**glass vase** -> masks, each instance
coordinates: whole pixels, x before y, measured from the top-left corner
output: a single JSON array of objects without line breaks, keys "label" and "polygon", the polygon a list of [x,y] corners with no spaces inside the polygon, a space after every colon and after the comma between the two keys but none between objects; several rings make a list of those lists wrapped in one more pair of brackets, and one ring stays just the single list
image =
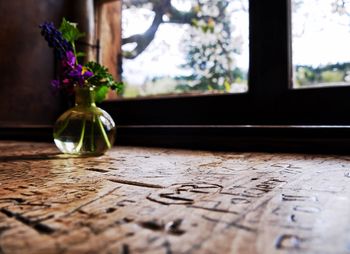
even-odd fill
[{"label": "glass vase", "polygon": [[75,88],[75,106],[64,113],[59,117],[54,126],[53,135],[55,144],[62,153],[69,154],[87,156],[94,156],[101,155],[111,148],[114,142],[116,129],[114,121],[108,113],[95,105],[95,91],[91,88]]}]

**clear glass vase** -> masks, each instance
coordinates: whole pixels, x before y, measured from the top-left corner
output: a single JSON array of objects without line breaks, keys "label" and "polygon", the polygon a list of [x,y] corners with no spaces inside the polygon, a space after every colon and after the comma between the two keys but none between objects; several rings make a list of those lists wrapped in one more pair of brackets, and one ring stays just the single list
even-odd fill
[{"label": "clear glass vase", "polygon": [[114,121],[108,113],[96,106],[95,101],[95,94],[93,88],[75,88],[75,106],[64,113],[59,117],[54,126],[53,135],[55,144],[61,152],[68,154],[87,156],[94,156],[101,155],[111,148],[114,142],[116,129]]}]

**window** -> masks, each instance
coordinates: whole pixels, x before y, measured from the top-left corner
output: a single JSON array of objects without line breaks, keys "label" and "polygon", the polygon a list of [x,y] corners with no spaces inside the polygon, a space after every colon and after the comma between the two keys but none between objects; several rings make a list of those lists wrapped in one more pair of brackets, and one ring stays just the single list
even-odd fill
[{"label": "window", "polygon": [[[347,125],[350,121],[350,88],[346,86],[335,86],[319,87],[312,89],[293,89],[293,68],[292,59],[293,53],[292,48],[292,7],[293,1],[285,0],[249,0],[249,71],[248,76],[249,88],[246,93],[209,95],[205,94],[187,96],[163,97],[146,97],[134,99],[121,99],[104,103],[103,107],[112,114],[121,130],[122,136],[127,137],[125,142],[148,144],[171,143],[183,142],[184,144],[194,142],[192,137],[196,136],[204,142],[215,144],[221,138],[222,142],[229,142],[228,136],[242,134],[252,140],[256,137],[265,134],[255,131],[263,126],[308,126],[312,128],[328,125]],[[236,132],[238,128],[244,129],[243,132]],[[322,139],[323,131],[317,138]],[[289,135],[289,131],[280,135]],[[281,133],[272,131],[268,135],[272,133]],[[298,54],[296,50],[294,54]]]},{"label": "window", "polygon": [[350,23],[349,19],[350,11],[350,2],[345,0],[292,0],[292,26],[293,58],[294,88],[304,88],[328,86],[337,86],[350,85],[350,52],[349,48],[350,40]]},{"label": "window", "polygon": [[138,1],[124,0],[123,4],[122,17],[122,37],[123,71],[122,75],[125,86],[123,98],[155,95],[180,94],[195,94],[240,93],[248,91],[247,78],[249,63],[249,43],[248,0],[204,0]]}]

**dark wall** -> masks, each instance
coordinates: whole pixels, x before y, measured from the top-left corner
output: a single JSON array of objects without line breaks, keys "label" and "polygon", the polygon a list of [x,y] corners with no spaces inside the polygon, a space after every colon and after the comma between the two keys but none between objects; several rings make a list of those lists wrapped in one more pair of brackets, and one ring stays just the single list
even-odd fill
[{"label": "dark wall", "polygon": [[0,0],[0,107],[0,126],[44,125],[51,125],[61,112],[60,107],[60,98],[54,95],[50,85],[50,81],[54,76],[54,58],[52,50],[48,48],[47,44],[41,36],[38,25],[46,20],[52,20],[57,25],[65,14],[69,0]]}]

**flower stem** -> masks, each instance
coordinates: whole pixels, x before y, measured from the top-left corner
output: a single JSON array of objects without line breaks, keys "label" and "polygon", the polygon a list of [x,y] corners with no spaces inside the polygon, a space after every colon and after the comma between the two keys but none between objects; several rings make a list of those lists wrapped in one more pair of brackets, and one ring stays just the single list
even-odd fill
[{"label": "flower stem", "polygon": [[83,143],[83,141],[85,133],[86,119],[84,119],[82,127],[82,129],[79,142],[76,148],[76,152],[78,152],[79,153],[82,147]]},{"label": "flower stem", "polygon": [[78,62],[76,50],[76,47],[74,41],[71,43],[73,50],[73,51],[75,58],[75,63],[77,66]]},{"label": "flower stem", "polygon": [[111,145],[108,138],[103,126],[101,121],[99,117],[97,117],[97,119],[100,129],[105,141],[108,148],[111,148]]},{"label": "flower stem", "polygon": [[91,145],[90,143],[91,147],[90,148],[92,152],[95,151],[94,136],[94,131],[95,119],[95,115],[92,116],[91,130],[91,134],[90,139],[91,137]]},{"label": "flower stem", "polygon": [[70,119],[70,115],[69,114],[66,118],[66,119],[63,125],[58,131],[54,133],[54,138],[59,138],[62,133],[67,127],[69,123]]}]

